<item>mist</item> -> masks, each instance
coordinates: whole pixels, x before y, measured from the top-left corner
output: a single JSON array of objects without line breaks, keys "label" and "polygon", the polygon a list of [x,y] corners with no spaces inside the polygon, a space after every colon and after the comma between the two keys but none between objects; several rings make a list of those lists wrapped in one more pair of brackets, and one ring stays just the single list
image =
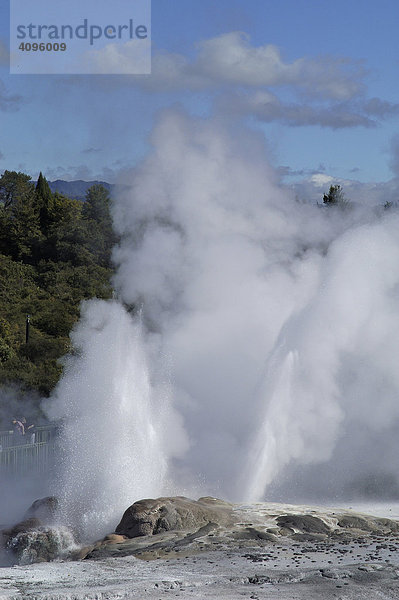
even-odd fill
[{"label": "mist", "polygon": [[392,459],[399,449],[399,372],[395,364],[399,353],[399,264],[398,215],[357,204],[350,210],[296,203],[294,193],[281,185],[269,162],[268,151],[261,134],[217,120],[192,119],[176,110],[162,113],[151,137],[152,149],[145,160],[121,179],[121,191],[113,206],[114,227],[122,242],[114,249],[116,299],[110,302],[94,300],[84,304],[81,320],[71,336],[76,353],[67,359],[65,373],[46,409],[50,417],[64,420],[58,493],[71,520],[79,514],[84,528],[96,521],[99,531],[136,499],[170,493],[219,496],[230,500],[297,499],[301,497],[331,499],[361,492],[368,477],[397,494],[397,469]]},{"label": "mist", "polygon": [[[3,469],[0,474],[0,525],[6,524],[14,521],[23,515],[30,503],[39,497],[48,494],[51,488],[52,473],[26,473],[22,479],[16,474],[8,473]],[[1,386],[0,394],[0,431],[9,432],[13,430],[12,420],[15,418],[19,419],[26,417],[28,424],[39,426],[49,423],[40,408],[41,399],[39,394],[32,390],[26,390],[14,383]],[[2,450],[0,441],[0,453]]]},{"label": "mist", "polygon": [[46,420],[40,409],[40,395],[36,392],[32,390],[27,391],[15,383],[11,383],[2,386],[0,390],[0,431],[13,430],[12,420],[15,418],[21,418],[25,416],[29,422],[38,425],[45,424]]}]

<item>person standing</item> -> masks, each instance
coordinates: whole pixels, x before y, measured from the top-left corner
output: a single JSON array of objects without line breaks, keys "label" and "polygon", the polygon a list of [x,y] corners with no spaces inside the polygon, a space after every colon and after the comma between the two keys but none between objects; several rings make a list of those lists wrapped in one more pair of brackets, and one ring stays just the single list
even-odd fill
[{"label": "person standing", "polygon": [[33,424],[28,425],[28,424],[25,417],[24,416],[21,420],[24,428],[24,434],[26,437],[25,443],[29,443],[34,444],[35,442],[35,433],[34,429],[35,425]]},{"label": "person standing", "polygon": [[23,421],[23,417],[21,420],[14,418],[12,421],[15,444],[16,445],[22,444],[24,442],[25,428]]}]

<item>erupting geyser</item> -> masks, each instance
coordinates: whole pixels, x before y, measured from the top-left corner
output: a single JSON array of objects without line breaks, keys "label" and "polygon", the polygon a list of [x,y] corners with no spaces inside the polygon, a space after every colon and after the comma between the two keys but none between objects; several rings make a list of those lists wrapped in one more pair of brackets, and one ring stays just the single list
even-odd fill
[{"label": "erupting geyser", "polygon": [[[399,216],[357,206],[345,211],[297,203],[290,192],[278,185],[259,135],[243,130],[228,132],[216,122],[194,121],[174,112],[164,113],[152,137],[153,151],[139,167],[126,175],[123,188],[114,205],[114,223],[122,241],[113,254],[117,269],[114,284],[123,305],[141,307],[141,317],[128,314],[119,301],[85,303],[80,323],[72,337],[78,353],[68,359],[65,374],[51,403],[51,416],[64,417],[63,453],[60,484],[64,510],[88,523],[96,520],[104,524],[135,500],[168,492],[218,495],[232,500],[263,499],[269,483],[288,493],[291,484],[281,476],[294,464],[311,494],[323,478],[311,476],[320,462],[328,479],[334,473],[334,490],[342,490],[357,478],[385,472],[395,482],[398,470],[391,458],[399,449],[399,368]],[[370,451],[371,442],[379,444],[380,452]]]},{"label": "erupting geyser", "polygon": [[128,504],[142,497],[158,494],[160,489],[167,491],[167,458],[176,446],[175,438],[169,441],[164,434],[172,427],[177,431],[179,418],[173,415],[166,385],[157,387],[150,382],[146,356],[143,347],[140,319],[133,320],[119,303],[94,300],[83,305],[81,320],[71,337],[77,353],[67,359],[65,374],[58,387],[49,409],[50,415],[64,418],[60,439],[60,461],[58,488],[63,521],[87,534],[108,532],[113,516],[122,514]]}]

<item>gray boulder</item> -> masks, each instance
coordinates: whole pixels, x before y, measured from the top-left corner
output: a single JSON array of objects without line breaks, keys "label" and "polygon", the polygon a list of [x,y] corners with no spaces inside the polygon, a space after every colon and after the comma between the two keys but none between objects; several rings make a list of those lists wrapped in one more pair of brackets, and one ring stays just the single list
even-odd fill
[{"label": "gray boulder", "polygon": [[43,524],[47,524],[55,522],[59,502],[57,498],[53,496],[49,496],[36,500],[32,504],[28,509],[25,514],[24,519],[35,518],[40,520]]},{"label": "gray boulder", "polygon": [[280,527],[292,530],[296,530],[307,533],[328,534],[330,533],[330,527],[320,518],[310,515],[290,514],[292,515],[282,515],[277,517],[277,522]]},{"label": "gray boulder", "polygon": [[163,497],[156,499],[147,499],[136,502],[126,510],[115,531],[118,535],[124,535],[129,538],[156,534],[172,530],[184,530],[195,531],[209,523],[226,526],[232,522],[232,505],[217,499],[208,497],[201,498],[197,501],[184,497]]}]

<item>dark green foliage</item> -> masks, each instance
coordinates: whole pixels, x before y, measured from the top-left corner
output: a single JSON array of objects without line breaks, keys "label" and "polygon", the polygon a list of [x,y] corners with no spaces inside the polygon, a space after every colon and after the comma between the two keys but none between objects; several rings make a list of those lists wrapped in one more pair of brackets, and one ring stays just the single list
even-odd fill
[{"label": "dark green foliage", "polygon": [[30,180],[30,176],[18,172],[5,171],[0,178],[0,252],[23,262],[33,262],[39,250],[39,246],[43,237],[40,228],[39,214],[36,201],[34,186]]},{"label": "dark green foliage", "polygon": [[36,191],[36,202],[39,216],[40,226],[41,230],[46,234],[48,233],[48,230],[52,220],[52,215],[53,195],[46,179],[40,172],[36,186],[35,193]]},{"label": "dark green foliage", "polygon": [[40,172],[36,186],[36,193],[38,197],[47,202],[49,202],[50,201],[52,197],[52,193],[48,183],[46,179],[42,174],[42,172]]},{"label": "dark green foliage", "polygon": [[41,244],[45,238],[40,226],[40,219],[33,196],[26,196],[28,197],[18,199],[13,206],[12,213],[9,225],[9,251],[15,260],[19,260],[28,263],[34,263],[40,253]]},{"label": "dark green foliage", "polygon": [[11,329],[10,323],[4,318],[0,318],[0,363],[4,363],[8,360],[14,356],[13,343],[14,341]]},{"label": "dark green foliage", "polygon": [[110,201],[108,189],[97,183],[89,188],[86,194],[86,200],[83,206],[83,214],[85,218],[94,220],[100,223],[109,222],[110,220],[109,205]]},{"label": "dark green foliage", "polygon": [[384,205],[383,204],[383,209],[386,211],[394,210],[397,211],[399,207],[399,201],[397,200],[393,201],[386,201]]},{"label": "dark green foliage", "polygon": [[[111,272],[109,266],[112,246],[115,241],[109,213],[109,196],[107,190],[98,184],[87,191],[87,205],[50,191],[46,178],[40,175],[35,189],[27,174],[5,171],[0,180],[0,385],[17,384],[47,396],[59,379],[62,369],[58,361],[69,349],[69,332],[79,317],[79,305],[82,300],[94,297],[109,298],[113,294],[109,283]],[[27,314],[31,315],[29,343],[25,343],[25,320]]]},{"label": "dark green foliage", "polygon": [[350,202],[346,199],[343,191],[341,185],[331,185],[328,193],[323,195],[323,201],[324,205],[330,206],[334,206],[342,208],[347,208],[350,206]]},{"label": "dark green foliage", "polygon": [[115,235],[112,226],[112,222],[110,212],[110,199],[108,190],[99,183],[90,187],[86,194],[86,200],[83,206],[82,214],[86,222],[87,234],[87,246],[89,250],[99,258],[101,266],[106,267],[111,267],[110,258],[109,247],[114,245],[116,241]]},{"label": "dark green foliage", "polygon": [[20,172],[10,171],[6,170],[0,178],[0,202],[5,209],[9,209],[17,200],[33,194],[34,186],[29,175]]}]

